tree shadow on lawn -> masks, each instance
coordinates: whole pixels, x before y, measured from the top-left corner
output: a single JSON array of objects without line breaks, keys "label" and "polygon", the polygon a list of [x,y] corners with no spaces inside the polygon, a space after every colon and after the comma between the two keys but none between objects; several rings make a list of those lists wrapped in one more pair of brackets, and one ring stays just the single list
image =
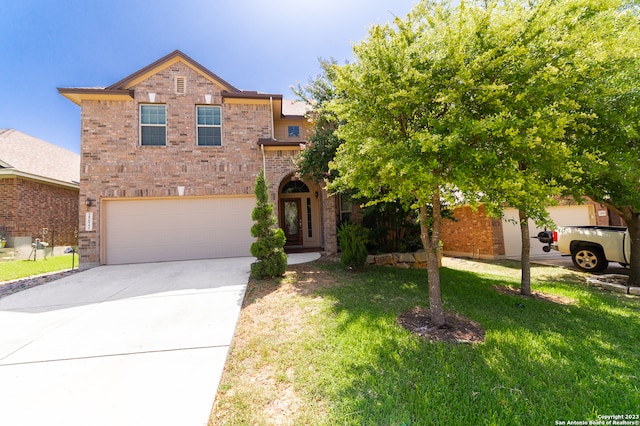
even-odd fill
[{"label": "tree shadow on lawn", "polygon": [[512,284],[471,273],[442,268],[442,291],[445,310],[466,316],[480,323],[487,332],[485,343],[470,345],[428,342],[400,328],[396,323],[398,316],[411,308],[428,305],[428,287],[425,271],[371,268],[361,274],[337,274],[343,285],[318,288],[315,294],[332,300],[338,325],[325,335],[333,341],[327,344],[340,349],[319,355],[311,361],[331,371],[332,382],[318,387],[331,401],[331,412],[327,424],[423,424],[446,423],[471,424],[538,424],[567,419],[580,420],[596,418],[597,413],[634,413],[640,405],[640,391],[637,386],[640,356],[637,350],[637,331],[640,324],[638,305],[612,306],[611,301],[594,293],[591,304],[563,305],[497,293],[492,286]]}]

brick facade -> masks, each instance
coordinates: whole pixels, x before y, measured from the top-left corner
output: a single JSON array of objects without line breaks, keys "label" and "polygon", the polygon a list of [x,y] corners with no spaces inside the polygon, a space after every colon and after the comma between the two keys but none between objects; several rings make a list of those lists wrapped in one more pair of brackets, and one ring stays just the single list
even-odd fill
[{"label": "brick facade", "polygon": [[[278,210],[278,189],[281,182],[295,171],[293,160],[300,149],[293,140],[284,143],[280,149],[270,148],[263,151],[259,141],[278,142],[273,138],[274,134],[285,134],[287,125],[296,124],[303,128],[308,125],[303,117],[291,119],[273,111],[273,99],[253,92],[226,92],[225,81],[212,79],[211,74],[199,71],[190,60],[169,61],[175,54],[167,56],[168,66],[160,66],[136,80],[133,87],[127,87],[134,99],[110,99],[108,95],[81,98],[81,167],[80,190],[80,226],[79,241],[81,262],[86,268],[100,264],[101,234],[101,200],[112,198],[178,197],[178,186],[184,186],[184,196],[252,195],[256,176],[265,164],[271,199]],[[140,146],[139,110],[141,104],[166,105],[166,146]],[[209,104],[221,106],[222,128],[222,146],[197,146],[196,106]],[[176,77],[184,78],[186,91],[178,94],[175,88]],[[85,221],[88,211],[93,215],[92,231],[85,228]],[[85,204],[88,198],[96,201],[92,207]],[[337,244],[329,242],[328,248]]]},{"label": "brick facade", "polygon": [[444,245],[444,254],[450,256],[464,256],[482,258],[497,258],[505,255],[502,227],[501,220],[488,217],[483,206],[479,206],[475,212],[469,205],[454,210],[453,216],[457,221],[444,220],[441,232],[441,240]]},{"label": "brick facade", "polygon": [[[35,240],[37,238],[56,246],[71,246],[77,244],[78,216],[78,190],[31,180],[16,177],[0,179],[0,202],[2,206],[0,213],[0,225],[4,230],[5,238],[20,237],[29,237]],[[48,229],[43,236],[43,228]]]},{"label": "brick facade", "polygon": [[[137,85],[135,89],[135,99],[128,101],[82,101],[82,130],[80,211],[81,219],[80,246],[81,262],[95,264],[99,262],[100,233],[100,198],[178,196],[178,186],[185,186],[185,196],[252,194],[256,175],[262,167],[261,155],[256,140],[270,136],[270,104],[227,104],[222,101],[221,88],[181,62],[177,62]],[[166,104],[167,134],[167,146],[141,146],[139,138],[139,105],[149,103],[149,93],[155,93],[155,104]],[[222,106],[222,146],[202,147],[196,145],[196,105],[205,105],[205,97],[212,94],[211,104]],[[174,94],[174,80],[176,76],[186,77],[187,90],[184,94]],[[83,229],[86,211],[93,212],[93,232]],[[85,202],[88,197],[97,200],[96,207],[86,207]]]}]

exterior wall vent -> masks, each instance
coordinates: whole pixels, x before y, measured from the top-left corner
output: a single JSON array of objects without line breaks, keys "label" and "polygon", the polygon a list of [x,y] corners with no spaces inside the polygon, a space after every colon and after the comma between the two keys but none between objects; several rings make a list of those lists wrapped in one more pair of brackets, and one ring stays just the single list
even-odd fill
[{"label": "exterior wall vent", "polygon": [[176,94],[185,94],[186,92],[186,77],[181,76],[177,76],[175,79],[175,90]]}]

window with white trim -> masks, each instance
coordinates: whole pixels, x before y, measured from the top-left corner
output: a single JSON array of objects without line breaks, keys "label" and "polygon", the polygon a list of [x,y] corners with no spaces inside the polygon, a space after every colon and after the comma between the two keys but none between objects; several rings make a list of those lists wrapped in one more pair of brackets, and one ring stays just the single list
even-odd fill
[{"label": "window with white trim", "polygon": [[146,146],[166,146],[166,105],[140,105],[140,137],[141,145]]},{"label": "window with white trim", "polygon": [[221,146],[221,106],[197,106],[197,146]]}]

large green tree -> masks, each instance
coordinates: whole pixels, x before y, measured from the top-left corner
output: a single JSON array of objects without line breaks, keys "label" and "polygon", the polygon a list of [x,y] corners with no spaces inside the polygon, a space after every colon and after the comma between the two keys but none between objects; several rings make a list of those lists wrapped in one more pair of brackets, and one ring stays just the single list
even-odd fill
[{"label": "large green tree", "polygon": [[[331,166],[339,173],[331,188],[354,188],[374,202],[396,200],[421,210],[422,241],[429,254],[428,273],[431,311],[436,325],[443,322],[436,251],[439,245],[442,203],[481,197],[496,214],[507,204],[519,209],[523,241],[522,293],[530,293],[528,219],[546,221],[546,209],[558,195],[570,193],[578,197],[585,192],[586,168],[596,171],[604,188],[614,181],[602,163],[611,145],[597,125],[607,124],[608,134],[616,133],[616,159],[637,166],[636,150],[627,149],[634,134],[632,85],[627,83],[624,103],[615,85],[625,77],[632,82],[637,74],[637,42],[630,49],[623,38],[638,15],[630,3],[621,0],[461,1],[457,6],[450,2],[421,1],[405,19],[396,19],[393,25],[373,26],[367,39],[354,47],[355,62],[335,69],[335,97],[330,109],[341,122],[336,135],[343,140]],[[614,98],[626,109],[623,114],[597,115],[606,110]],[[613,125],[624,114],[625,132]],[[630,186],[637,188],[637,175],[630,177]],[[599,199],[613,198],[611,188]],[[634,66],[619,65],[635,58]],[[590,195],[597,193],[594,179]],[[613,59],[606,55],[613,48]],[[607,96],[593,97],[604,91]]]},{"label": "large green tree", "polygon": [[341,122],[336,134],[343,140],[330,167],[338,171],[337,179],[329,187],[333,189],[355,188],[372,203],[398,200],[406,206],[420,210],[421,239],[428,256],[427,262],[431,318],[433,326],[441,326],[445,322],[440,289],[440,278],[438,260],[443,203],[452,203],[466,193],[476,194],[466,163],[473,160],[476,149],[458,133],[463,93],[453,84],[464,62],[464,53],[469,34],[467,30],[454,27],[452,17],[434,14],[430,4],[423,3],[403,20],[395,19],[395,26],[372,26],[367,39],[354,47],[355,62],[336,69],[335,87],[337,95],[330,107]]},{"label": "large green tree", "polygon": [[627,7],[617,9],[609,21],[609,32],[616,35],[616,39],[605,38],[599,48],[601,55],[594,57],[598,72],[607,77],[592,81],[588,81],[583,103],[591,108],[595,116],[594,125],[595,131],[579,141],[581,145],[598,149],[605,163],[603,167],[599,162],[586,162],[582,183],[586,195],[604,204],[623,218],[627,224],[631,243],[630,270],[629,285],[640,286],[640,11],[638,6],[627,5]]},{"label": "large green tree", "polygon": [[585,194],[620,214],[628,224],[632,243],[630,284],[640,285],[640,171],[639,150],[640,58],[639,19],[637,2],[626,0],[544,0],[537,1],[484,2],[486,27],[493,36],[481,36],[491,45],[474,71],[478,87],[494,87],[493,93],[500,102],[499,108],[474,117],[475,134],[487,142],[486,148],[497,153],[494,157],[481,155],[483,185],[487,197],[493,204],[502,203],[519,208],[523,245],[522,293],[530,293],[528,217],[542,223],[545,219],[544,207],[553,202],[555,196],[570,194],[579,200]]},{"label": "large green tree", "polygon": [[465,62],[466,69],[458,83],[466,93],[465,102],[466,113],[460,125],[460,133],[478,149],[477,161],[469,165],[477,171],[475,178],[480,185],[484,200],[493,213],[499,215],[504,205],[518,208],[522,245],[521,257],[522,267],[521,292],[530,295],[530,239],[528,222],[530,218],[540,224],[549,224],[546,207],[555,204],[559,196],[569,194],[581,199],[582,164],[588,159],[599,165],[599,151],[586,145],[580,146],[575,142],[593,132],[593,110],[584,104],[584,82],[600,78],[593,58],[604,38],[616,38],[617,34],[610,34],[609,11],[620,3],[586,0],[528,2],[462,2],[460,10],[474,29]]}]

